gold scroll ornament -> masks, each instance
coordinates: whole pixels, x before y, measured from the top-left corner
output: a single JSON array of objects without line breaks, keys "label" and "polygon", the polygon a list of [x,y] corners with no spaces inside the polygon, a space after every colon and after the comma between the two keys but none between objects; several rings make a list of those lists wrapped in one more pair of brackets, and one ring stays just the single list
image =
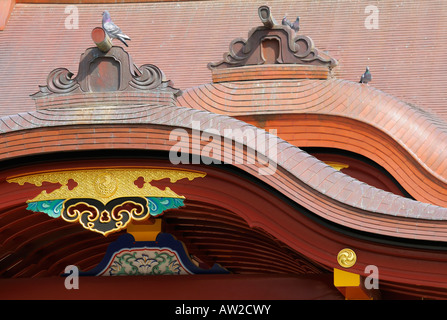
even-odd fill
[{"label": "gold scroll ornament", "polygon": [[[47,171],[8,178],[8,182],[23,185],[27,183],[42,187],[43,182],[47,182],[61,185],[59,188],[49,193],[45,189],[36,197],[27,201],[27,203],[34,203],[57,200],[63,201],[61,216],[66,222],[78,222],[86,229],[100,233],[104,235],[124,229],[133,220],[145,220],[150,216],[148,198],[171,198],[184,199],[184,196],[178,195],[168,187],[163,190],[149,184],[154,180],[170,179],[171,184],[185,178],[192,180],[198,177],[203,177],[207,174],[202,172],[189,170],[154,167],[149,168],[122,167],[118,168],[94,168],[74,170]],[[180,203],[174,202],[174,208]]]},{"label": "gold scroll ornament", "polygon": [[[98,200],[105,204],[113,199],[124,197],[158,197],[185,198],[177,194],[168,187],[163,190],[151,185],[150,182],[154,180],[160,180],[168,178],[172,184],[181,179],[187,178],[191,181],[198,177],[204,177],[206,174],[202,172],[189,170],[162,168],[139,168],[131,167],[129,168],[114,168],[110,169],[98,168],[94,168],[74,170],[50,171],[8,178],[7,181],[24,185],[24,183],[30,183],[36,186],[42,186],[43,182],[57,183],[62,184],[60,188],[49,193],[45,189],[36,197],[26,202],[74,198],[93,198]],[[141,178],[145,179],[142,187],[138,186],[135,182]],[[70,190],[69,186],[70,179],[78,184]]]}]

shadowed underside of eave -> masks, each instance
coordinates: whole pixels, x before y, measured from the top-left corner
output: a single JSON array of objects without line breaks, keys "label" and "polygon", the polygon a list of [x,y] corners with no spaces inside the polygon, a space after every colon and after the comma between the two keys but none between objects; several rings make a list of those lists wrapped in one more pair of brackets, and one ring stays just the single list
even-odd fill
[{"label": "shadowed underside of eave", "polygon": [[[418,241],[407,242],[394,233],[394,246],[371,233],[364,239],[365,233],[352,234],[354,230],[312,218],[313,214],[306,209],[308,205],[304,202],[294,205],[280,194],[242,171],[218,166],[201,165],[193,169],[208,173],[204,178],[191,181],[184,179],[170,185],[168,181],[156,183],[159,188],[167,186],[186,197],[185,206],[165,213],[162,217],[164,231],[171,233],[184,242],[189,252],[207,265],[218,263],[237,274],[269,274],[322,275],[338,266],[336,257],[341,248],[350,247],[356,251],[359,258],[352,271],[362,274],[366,265],[374,264],[380,267],[382,290],[403,293],[404,288],[412,289],[407,294],[418,296],[423,291],[425,297],[440,297],[442,290],[434,289],[443,285],[442,268],[447,258],[439,242],[433,242],[430,248],[418,248]],[[111,234],[107,237],[85,230],[79,225],[48,217],[44,214],[28,212],[25,208],[25,201],[37,189],[31,185],[6,185],[2,176],[0,186],[4,200],[1,215],[2,270],[0,275],[5,278],[24,277],[46,277],[57,274],[67,265],[74,264],[85,270],[92,268],[103,258],[107,245],[122,233]],[[83,152],[80,158],[76,158],[77,153],[66,154],[63,161],[57,161],[48,153],[46,161],[32,161],[21,166],[12,166],[11,174],[48,170],[107,167],[111,165],[136,166],[146,165],[166,167],[172,164],[160,156],[146,158],[124,157],[125,149],[119,149],[114,152]],[[317,207],[322,206],[330,210],[337,210],[336,206],[323,203],[321,199],[310,199]],[[399,226],[404,229],[411,219],[400,219]],[[191,169],[191,165],[182,165],[179,167]],[[374,218],[369,212],[368,218]]]},{"label": "shadowed underside of eave", "polygon": [[[326,273],[325,269],[314,264],[260,230],[251,229],[244,220],[228,211],[211,205],[192,201],[183,208],[171,213],[167,212],[163,219],[166,231],[172,234],[185,243],[189,253],[204,261],[210,267],[216,262],[236,274],[315,274]],[[61,275],[67,265],[77,265],[83,272],[96,267],[103,258],[108,245],[119,237],[123,232],[112,234],[107,237],[87,231],[77,224],[70,224],[60,219],[53,219],[42,213],[32,213],[26,210],[24,205],[1,212],[1,218],[4,223],[1,228],[1,278],[13,278],[48,277]]]}]

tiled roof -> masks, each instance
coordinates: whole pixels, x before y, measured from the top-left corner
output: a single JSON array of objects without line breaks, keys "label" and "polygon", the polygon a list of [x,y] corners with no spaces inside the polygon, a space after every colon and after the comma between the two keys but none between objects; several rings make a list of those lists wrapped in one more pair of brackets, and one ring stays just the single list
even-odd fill
[{"label": "tiled roof", "polygon": [[358,81],[366,65],[370,66],[373,78],[371,85],[401,99],[436,113],[445,121],[447,117],[446,106],[447,99],[445,67],[447,36],[447,7],[443,0],[384,2],[374,3],[379,11],[378,29],[367,29],[364,22],[371,13],[365,11],[368,4],[363,1],[337,1],[331,0],[317,1],[240,1],[218,0],[212,1],[166,2],[117,4],[93,4],[77,5],[79,12],[79,29],[65,29],[66,15],[63,4],[29,4],[17,3],[4,30],[0,32],[0,116],[35,110],[29,95],[37,91],[37,85],[45,82],[46,75],[55,68],[63,66],[76,73],[79,56],[86,47],[94,45],[90,38],[90,31],[100,24],[101,13],[105,7],[110,11],[114,20],[132,39],[128,49],[137,65],[148,62],[159,66],[179,89],[184,89],[211,82],[211,74],[207,67],[207,63],[219,61],[233,39],[239,37],[246,38],[250,29],[260,24],[256,9],[262,4],[269,4],[277,21],[286,13],[290,17],[301,15],[301,33],[311,37],[320,50],[329,52],[340,63],[335,70],[336,78]]},{"label": "tiled roof", "polygon": [[393,175],[409,193],[418,200],[447,207],[447,164],[444,160],[447,156],[447,125],[432,115],[420,109],[407,104],[400,100],[373,87],[349,81],[337,79],[321,80],[300,80],[284,80],[240,81],[205,84],[185,91],[178,101],[178,105],[239,118],[266,129],[277,129],[280,137],[299,147],[336,147],[361,154],[377,162]]},{"label": "tiled roof", "polygon": [[[137,65],[149,62],[157,64],[178,88],[192,86],[179,101],[179,106],[141,105],[100,106],[40,109],[35,112],[30,98],[23,96],[23,90],[45,83],[40,78],[57,65],[72,70],[78,69],[70,61],[74,48],[91,46],[88,34],[91,28],[98,25],[96,13],[102,11],[103,5],[79,5],[80,29],[72,30],[48,27],[64,23],[65,14],[57,14],[64,6],[17,4],[8,24],[9,32],[16,31],[13,37],[6,37],[8,30],[0,34],[10,45],[3,53],[6,84],[3,88],[5,105],[18,107],[19,114],[2,117],[0,123],[2,135],[2,159],[46,152],[103,148],[159,148],[166,151],[171,146],[166,141],[166,128],[186,127],[190,129],[194,119],[207,128],[219,130],[221,136],[225,128],[255,128],[248,124],[217,113],[239,116],[273,113],[277,115],[305,112],[309,114],[330,115],[362,122],[386,134],[414,160],[412,164],[418,170],[400,170],[401,158],[390,164],[407,184],[426,185],[438,193],[433,197],[441,202],[427,201],[444,206],[447,167],[442,163],[445,140],[445,123],[431,115],[426,113],[376,89],[345,80],[301,80],[226,82],[207,85],[211,72],[192,68],[205,60],[210,61],[225,39],[214,39],[217,49],[206,40],[212,32],[203,33],[204,22],[216,26],[216,30],[228,26],[225,35],[244,29],[244,25],[226,23],[225,16],[237,9],[241,10],[241,22],[248,26],[259,25],[253,8],[247,9],[252,3],[237,4],[228,1],[135,4],[123,6],[110,6],[110,11],[117,16],[116,22],[133,37],[129,51]],[[392,223],[388,226],[378,220],[376,226],[372,215],[365,220],[356,210],[382,215],[394,221],[392,217],[442,221],[446,218],[444,208],[399,197],[369,186],[334,170],[288,142],[279,139],[278,165],[288,173],[279,172],[274,180],[265,179],[267,183],[298,203],[304,199],[296,194],[295,187],[307,194],[304,198],[315,197],[315,193],[351,207],[353,211],[335,213],[322,203],[316,208],[313,201],[308,201],[309,209],[326,218],[361,230],[393,235],[397,232]],[[398,232],[401,237],[438,240],[444,237],[435,228],[444,228],[441,222],[433,229],[430,221],[427,226],[421,222],[405,231],[401,226]],[[17,46],[29,38],[27,46],[37,46],[38,50],[22,56]],[[294,10],[305,13],[304,8],[283,8],[280,2],[270,4],[274,12]],[[149,16],[156,32],[145,27]],[[40,45],[43,34],[50,40],[49,45]],[[39,36],[28,35],[31,29],[43,31]],[[46,18],[38,25],[33,25],[38,17]],[[384,147],[380,139],[375,146],[377,150]],[[13,63],[7,63],[6,56],[14,56]],[[327,8],[316,5],[317,9],[324,13]],[[249,172],[254,172],[252,167],[243,167]],[[296,185],[296,181],[303,183],[305,187]],[[192,110],[183,106],[206,110]],[[348,140],[357,138],[348,134]],[[6,113],[14,111],[5,107]],[[253,18],[245,19],[244,13]],[[190,17],[187,24],[184,17]],[[35,68],[28,68],[31,62]],[[133,16],[132,21],[125,16]],[[58,37],[64,41],[54,41]],[[142,128],[141,124],[150,126]]]},{"label": "tiled roof", "polygon": [[[124,156],[129,149],[134,154],[139,150],[171,150],[175,142],[168,138],[174,129],[194,130],[194,122],[199,122],[201,132],[214,132],[224,149],[228,146],[238,156],[256,160],[233,165],[263,182],[241,179],[240,172],[215,172],[219,166],[201,166],[206,171],[213,171],[213,178],[205,188],[185,183],[181,190],[188,200],[188,207],[179,214],[175,213],[175,225],[183,230],[192,223],[200,232],[193,231],[189,238],[199,238],[206,243],[207,254],[223,257],[220,245],[210,244],[209,238],[215,241],[213,224],[217,209],[227,208],[231,214],[219,218],[217,226],[232,236],[242,228],[255,232],[243,232],[243,238],[249,246],[235,248],[226,260],[230,264],[239,253],[247,257],[244,250],[258,244],[249,237],[259,237],[258,229],[264,230],[269,236],[325,267],[337,267],[336,254],[346,244],[362,253],[362,259],[351,270],[360,274],[370,260],[380,266],[382,290],[386,290],[387,281],[399,281],[405,285],[397,284],[407,293],[414,285],[416,294],[424,290],[429,297],[445,297],[445,253],[441,251],[426,251],[419,248],[389,246],[369,239],[385,237],[398,241],[424,243],[420,240],[446,242],[447,209],[401,197],[360,182],[324,164],[302,150],[249,124],[231,117],[189,108],[153,104],[155,105],[85,106],[44,109],[1,118],[0,160],[9,159],[11,165],[17,157],[56,153],[62,154],[66,151],[115,150]],[[28,214],[25,203],[33,189],[23,186],[12,187],[5,181],[12,172],[42,170],[42,163],[34,163],[25,168],[21,166],[1,172],[0,181],[4,224],[0,227],[5,250],[1,253],[5,266],[0,272],[8,276],[35,276],[54,275],[68,263],[78,262],[87,267],[95,266],[96,258],[102,257],[109,238],[95,237],[59,219],[49,219],[43,214]],[[224,129],[251,131],[267,135],[268,141],[277,142],[276,152],[268,159],[277,164],[277,169],[272,175],[262,176],[258,174],[265,161],[249,151],[253,143],[228,136]],[[367,239],[357,238],[350,233],[344,234],[346,229],[368,235]],[[45,164],[50,168],[65,168],[67,161]],[[50,266],[47,259],[41,259],[38,264],[30,263],[43,256],[59,262]],[[88,166],[87,162],[71,160],[69,166]],[[246,145],[243,149],[229,144],[232,139]],[[200,233],[212,227],[212,234],[206,239]],[[307,264],[299,264],[298,272],[307,272]],[[278,201],[278,192],[289,199]],[[196,222],[197,214],[205,214],[204,218]],[[237,262],[239,270],[249,265]],[[200,147],[208,146],[208,141],[200,141]],[[334,225],[342,228],[340,233],[333,230]],[[147,165],[147,159],[139,159],[140,163]],[[191,152],[198,154],[197,144]],[[100,160],[100,166],[111,165]],[[254,192],[247,185],[258,187]],[[274,194],[265,185],[277,190]],[[231,244],[225,243],[226,249],[231,248]],[[264,252],[270,251],[264,244]],[[240,221],[249,225],[244,227]],[[223,187],[217,183],[223,181]]]},{"label": "tiled roof", "polygon": [[[177,142],[169,138],[174,129],[183,129],[182,135],[197,130],[214,134],[213,144],[226,151],[218,159],[232,152],[246,162],[235,162],[230,170],[202,165],[214,175],[206,188],[183,186],[188,194],[189,208],[165,218],[174,220],[178,228],[187,228],[198,215],[205,215],[201,225],[194,220],[191,239],[200,239],[212,250],[220,249],[209,243],[220,239],[213,235],[203,238],[200,232],[212,226],[216,217],[219,227],[229,232],[242,232],[247,243],[261,245],[252,239],[267,231],[271,246],[254,258],[263,257],[280,242],[326,268],[336,267],[335,255],[346,242],[361,250],[363,260],[354,267],[361,273],[368,261],[380,262],[381,279],[419,286],[445,288],[445,252],[433,250],[420,250],[420,245],[430,249],[447,241],[446,168],[444,161],[446,123],[440,119],[389,94],[418,92],[425,102],[430,100],[421,86],[430,82],[401,82],[399,77],[383,77],[384,62],[391,54],[373,44],[364,45],[360,42],[366,31],[354,28],[359,19],[350,19],[348,28],[332,18],[338,15],[358,13],[364,4],[352,2],[342,7],[339,2],[330,1],[313,4],[314,12],[301,3],[288,4],[271,1],[272,12],[296,11],[314,23],[303,26],[302,32],[312,36],[319,48],[328,50],[340,63],[335,72],[336,78],[326,79],[327,71],[305,80],[311,69],[282,66],[281,76],[268,80],[278,66],[272,65],[219,72],[213,79],[206,66],[209,61],[217,61],[233,38],[246,36],[248,30],[259,25],[255,2],[209,1],[202,2],[107,5],[116,21],[133,39],[128,50],[137,66],[153,62],[185,93],[175,104],[174,95],[161,96],[159,91],[103,92],[51,92],[41,86],[37,108],[28,95],[37,91],[37,85],[44,85],[46,75],[57,67],[66,67],[76,74],[81,48],[92,46],[89,35],[91,29],[99,24],[97,13],[103,10],[103,5],[80,5],[80,30],[67,30],[55,27],[64,23],[63,6],[18,4],[5,31],[1,34],[8,46],[0,54],[6,76],[0,76],[4,95],[0,95],[3,115],[0,119],[0,159],[11,165],[15,159],[28,156],[62,154],[68,151],[122,151],[133,150],[170,151]],[[103,252],[107,241],[92,239],[84,243],[84,252],[78,254],[78,246],[71,241],[81,230],[41,216],[27,214],[24,203],[31,189],[11,187],[6,180],[12,171],[20,172],[41,167],[41,163],[4,170],[0,179],[0,187],[3,193],[2,214],[6,218],[3,229],[5,271],[10,275],[31,275],[48,272],[46,259],[31,267],[26,264],[63,237],[65,249],[84,262],[93,265],[93,261],[82,256]],[[413,183],[418,202],[373,187],[332,168],[296,146],[316,142],[330,146],[349,146],[354,151],[368,150],[371,158],[386,166],[409,187]],[[243,133],[250,131],[261,135],[277,147],[266,153]],[[356,83],[363,69],[366,57],[375,77],[372,87]],[[419,63],[421,59],[395,50],[390,68],[398,68],[401,57]],[[237,255],[245,255],[246,246],[237,248],[226,242],[226,249],[232,249],[231,265]],[[258,175],[267,160],[277,168],[269,175]],[[252,270],[268,271],[269,261],[261,259]],[[190,152],[197,155],[210,141],[199,141]],[[367,30],[385,35],[391,22],[380,17],[386,30]],[[261,129],[276,126],[280,131],[279,138]],[[295,271],[304,272],[312,266],[305,263]],[[227,18],[239,12],[240,23]],[[440,90],[432,98],[442,102],[442,94]],[[24,43],[35,51],[21,51]],[[383,245],[382,239],[401,246]],[[242,133],[233,137],[226,129]],[[295,262],[281,268],[296,268]],[[298,74],[302,79],[286,80]],[[228,210],[219,216],[214,210]],[[330,6],[336,15],[327,15]],[[46,35],[49,44],[40,44]],[[233,194],[222,192],[227,186]],[[433,63],[429,53],[424,58]],[[55,166],[66,166],[63,161]]]},{"label": "tiled roof", "polygon": [[[194,129],[194,123],[200,123],[200,130],[218,132],[222,145],[228,144],[227,138],[241,143],[251,149],[253,141],[243,141],[244,132],[248,129],[267,138],[269,147],[274,141],[277,149],[274,155],[264,152],[269,162],[277,164],[277,168],[272,175],[259,176],[259,170],[266,166],[254,153],[230,146],[239,157],[253,157],[254,162],[246,161],[242,164],[235,163],[234,165],[257,177],[292,200],[325,219],[358,230],[390,236],[398,236],[403,238],[447,241],[446,231],[447,225],[447,208],[440,207],[404,198],[370,186],[346,175],[321,162],[295,146],[260,129],[231,117],[182,107],[153,105],[153,106],[126,107],[82,108],[67,113],[65,109],[41,110],[3,118],[0,127],[3,132],[0,148],[1,152],[0,159],[11,159],[20,156],[63,151],[102,149],[148,149],[169,151],[177,142],[168,138],[172,131],[177,128]],[[225,129],[241,130],[242,136],[232,137]],[[202,151],[194,149],[190,151],[198,154]],[[201,141],[201,148],[209,142]]]}]

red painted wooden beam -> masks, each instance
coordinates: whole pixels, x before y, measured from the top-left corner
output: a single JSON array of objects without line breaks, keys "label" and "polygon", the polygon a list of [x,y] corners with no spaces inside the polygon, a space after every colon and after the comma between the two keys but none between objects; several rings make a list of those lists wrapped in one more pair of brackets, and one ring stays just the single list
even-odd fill
[{"label": "red painted wooden beam", "polygon": [[195,275],[191,276],[187,275],[178,276],[169,275],[165,276],[139,276],[117,277],[84,277],[79,279],[79,289],[66,290],[64,283],[64,278],[58,277],[23,279],[0,279],[0,299],[4,300],[15,299],[35,299],[44,300],[48,299],[55,300],[65,299],[108,300],[194,300],[247,300],[303,300],[322,299],[340,300],[344,298],[333,285],[331,275],[312,275],[302,276],[280,275]]}]

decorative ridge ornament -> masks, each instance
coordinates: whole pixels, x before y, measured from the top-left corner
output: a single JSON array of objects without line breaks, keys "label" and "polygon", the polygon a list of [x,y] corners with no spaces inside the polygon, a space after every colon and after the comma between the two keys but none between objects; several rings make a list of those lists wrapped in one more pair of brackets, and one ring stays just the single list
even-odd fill
[{"label": "decorative ridge ornament", "polygon": [[[162,104],[170,100],[162,97],[170,97],[172,101],[181,94],[181,90],[174,88],[172,83],[157,66],[150,64],[144,64],[138,68],[133,62],[131,56],[122,47],[113,46],[106,51],[101,50],[98,46],[87,49],[81,56],[77,76],[65,68],[57,68],[49,73],[46,85],[39,86],[39,91],[30,96],[35,100],[37,108],[44,108],[48,105],[55,106],[54,101],[60,100],[60,107],[71,106],[81,106],[90,105],[100,99],[95,94],[108,94],[116,99],[118,104],[124,104],[127,97],[131,97],[137,93],[143,93],[148,96],[150,101],[160,100]],[[145,103],[144,97],[137,102],[140,104]]]},{"label": "decorative ridge ornament", "polygon": [[66,170],[42,172],[14,177],[8,177],[7,182],[22,185],[29,183],[39,187],[45,182],[60,184],[59,188],[49,193],[45,189],[34,198],[27,201],[28,205],[27,209],[36,212],[42,212],[53,218],[61,217],[68,222],[79,222],[84,228],[106,235],[126,228],[129,222],[133,220],[141,221],[146,219],[150,216],[159,216],[166,210],[183,206],[184,196],[179,195],[167,187],[163,190],[149,184],[153,180],[160,180],[168,178],[172,184],[181,179],[191,180],[207,175],[203,172],[181,169],[124,167],[122,168],[92,168],[76,170]]},{"label": "decorative ridge ornament", "polygon": [[267,6],[263,5],[258,8],[258,14],[261,21],[264,25],[265,27],[270,29],[278,25],[277,21],[276,21],[271,13],[270,8]]},{"label": "decorative ridge ornament", "polygon": [[292,23],[288,23],[280,24],[274,19],[268,6],[262,6],[257,10],[263,26],[255,27],[249,32],[247,40],[240,38],[234,39],[230,44],[228,52],[224,54],[224,59],[220,62],[208,64],[208,68],[214,72],[218,70],[230,68],[263,65],[281,65],[288,64],[313,66],[316,68],[323,68],[330,71],[339,63],[335,59],[315,48],[313,41],[307,36],[297,34],[298,27],[292,27]]}]

